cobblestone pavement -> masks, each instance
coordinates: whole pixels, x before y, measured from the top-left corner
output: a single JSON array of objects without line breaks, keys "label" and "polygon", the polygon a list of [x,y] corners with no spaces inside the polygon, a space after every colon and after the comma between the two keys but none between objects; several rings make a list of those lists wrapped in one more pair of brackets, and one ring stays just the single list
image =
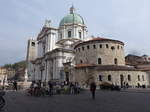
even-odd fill
[{"label": "cobblestone pavement", "polygon": [[96,93],[96,99],[94,100],[91,99],[90,92],[86,91],[81,94],[77,95],[56,95],[51,97],[47,96],[43,97],[34,97],[28,96],[22,91],[18,92],[7,92],[5,96],[6,101],[6,105],[4,109],[3,108],[3,112],[150,112],[150,93],[145,93],[129,92],[125,92],[97,91]]}]

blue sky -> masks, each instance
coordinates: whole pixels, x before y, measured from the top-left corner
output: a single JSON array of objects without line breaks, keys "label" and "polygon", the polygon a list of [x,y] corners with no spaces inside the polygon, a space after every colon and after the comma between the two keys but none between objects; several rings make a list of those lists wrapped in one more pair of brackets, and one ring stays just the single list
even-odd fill
[{"label": "blue sky", "polygon": [[21,60],[25,60],[26,54],[27,40],[30,38],[35,38],[38,34],[44,23],[45,19],[50,19],[52,22],[52,26],[58,27],[60,21],[65,15],[69,13],[69,9],[73,3],[78,13],[83,17],[88,28],[89,34],[90,35],[106,37],[123,41],[125,44],[125,54],[131,53],[135,53],[139,55],[145,54],[150,55],[150,25],[150,0],[0,0],[0,65],[8,63],[13,63]]}]

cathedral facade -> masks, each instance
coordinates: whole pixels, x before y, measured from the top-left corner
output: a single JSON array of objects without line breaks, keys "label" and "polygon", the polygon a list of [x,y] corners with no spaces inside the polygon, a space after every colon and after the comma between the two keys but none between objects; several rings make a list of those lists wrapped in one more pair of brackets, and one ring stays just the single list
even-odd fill
[{"label": "cathedral facade", "polygon": [[58,28],[51,27],[51,21],[46,20],[45,24],[35,40],[31,39],[28,41],[27,60],[27,72],[29,76],[30,80],[35,81],[47,82],[51,80],[55,81],[78,82],[82,86],[88,85],[91,81],[95,81],[98,85],[105,82],[122,86],[124,83],[128,83],[130,86],[135,87],[141,85],[149,86],[149,78],[147,73],[143,71],[138,70],[131,66],[127,66],[125,63],[124,48],[124,43],[120,41],[105,38],[95,37],[88,38],[87,33],[87,28],[85,24],[84,20],[80,15],[76,13],[73,5],[70,9],[70,13],[61,20]]}]

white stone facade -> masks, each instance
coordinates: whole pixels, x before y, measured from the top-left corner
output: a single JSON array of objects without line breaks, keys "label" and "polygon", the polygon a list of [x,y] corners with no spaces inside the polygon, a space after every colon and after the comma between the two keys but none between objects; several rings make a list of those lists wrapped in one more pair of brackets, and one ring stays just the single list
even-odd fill
[{"label": "white stone facade", "polygon": [[[67,15],[61,22],[61,23],[58,28],[53,28],[50,23],[52,22],[47,20],[46,20],[45,24],[43,27],[36,40],[35,39],[37,48],[36,46],[35,52],[37,49],[36,56],[33,57],[36,59],[32,60],[28,59],[31,54],[32,56],[32,52],[28,52],[27,54],[28,66],[29,66],[28,71],[31,71],[27,73],[32,75],[31,81],[36,81],[40,80],[43,82],[47,82],[50,80],[57,80],[64,81],[69,80],[69,76],[65,74],[63,64],[68,62],[72,61],[74,57],[73,44],[78,41],[82,40],[86,37],[87,33],[86,25],[84,23],[82,17],[81,17],[73,11],[70,10],[70,14]],[[28,47],[29,51],[31,48],[32,47]]]}]

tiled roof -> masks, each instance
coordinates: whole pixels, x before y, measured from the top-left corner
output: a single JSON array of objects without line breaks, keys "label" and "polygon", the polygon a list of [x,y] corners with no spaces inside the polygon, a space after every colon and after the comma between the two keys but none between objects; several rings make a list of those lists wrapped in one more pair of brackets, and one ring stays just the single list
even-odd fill
[{"label": "tiled roof", "polygon": [[93,38],[89,40],[85,41],[82,42],[76,45],[75,48],[80,45],[83,44],[97,41],[107,41],[116,42],[121,44],[124,45],[124,43],[118,40],[108,39],[109,38],[95,37],[97,38]]},{"label": "tiled roof", "polygon": [[78,68],[87,67],[92,67],[96,65],[93,64],[78,64],[74,67]]},{"label": "tiled roof", "polygon": [[145,71],[150,71],[150,67],[145,67],[141,68],[138,68],[138,70]]}]

